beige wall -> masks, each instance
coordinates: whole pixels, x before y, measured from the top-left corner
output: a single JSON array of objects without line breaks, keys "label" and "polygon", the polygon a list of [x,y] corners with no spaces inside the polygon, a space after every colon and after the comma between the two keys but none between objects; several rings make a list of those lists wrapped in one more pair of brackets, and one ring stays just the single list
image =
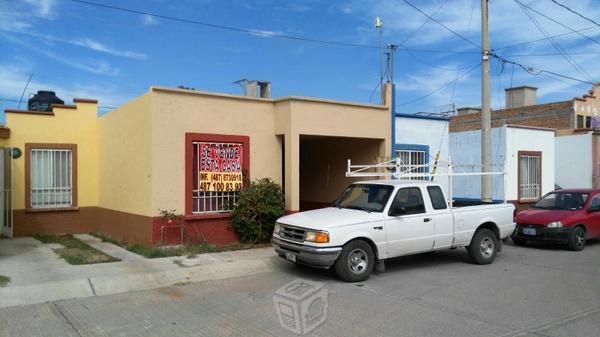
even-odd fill
[{"label": "beige wall", "polygon": [[99,206],[118,211],[141,215],[149,216],[153,214],[152,203],[152,157],[151,148],[152,144],[151,127],[152,123],[151,104],[151,94],[145,94],[127,103],[119,108],[99,118],[100,134],[99,150],[100,154],[100,175]]},{"label": "beige wall", "polygon": [[202,94],[198,92],[181,90],[173,91],[155,88],[151,94],[153,98],[152,155],[152,182],[153,190],[152,211],[156,216],[159,209],[174,209],[183,214],[185,205],[185,132],[233,135],[245,135],[250,137],[250,179],[269,177],[281,184],[281,146],[274,131],[275,121],[275,110],[271,100],[249,99],[237,96]]},{"label": "beige wall", "polygon": [[[157,215],[159,209],[174,209],[183,214],[185,205],[185,132],[250,136],[250,179],[268,177],[285,186],[286,210],[298,210],[300,198],[300,148],[300,134],[384,139],[374,155],[390,155],[386,151],[390,146],[390,112],[387,106],[348,103],[307,98],[291,97],[279,99],[257,99],[234,95],[213,94],[196,91],[164,88],[151,88],[152,100],[152,214]],[[282,181],[282,144],[285,149],[285,182]]]}]

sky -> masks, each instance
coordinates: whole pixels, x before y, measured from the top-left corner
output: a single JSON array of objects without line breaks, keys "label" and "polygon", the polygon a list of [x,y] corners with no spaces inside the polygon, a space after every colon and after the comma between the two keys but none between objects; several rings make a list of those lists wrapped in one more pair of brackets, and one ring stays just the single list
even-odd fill
[{"label": "sky", "polygon": [[[418,8],[432,17],[446,28],[431,20],[402,0],[255,0],[90,0],[98,3],[212,24],[241,28],[247,33],[173,21],[151,16],[117,11],[65,0],[0,0],[0,109],[17,108],[21,96],[29,77],[34,74],[23,95],[25,100],[39,90],[52,90],[68,104],[76,97],[98,99],[102,114],[146,92],[150,86],[184,86],[206,91],[241,94],[243,90],[233,82],[243,78],[271,81],[273,97],[294,95],[379,104],[378,86],[380,73],[379,33],[372,23],[377,15],[383,19],[384,44],[402,44],[395,52],[394,74],[397,112],[407,113],[447,111],[451,106],[480,106],[480,0],[409,0]],[[490,48],[504,58],[532,68],[529,74],[520,67],[491,58],[492,109],[504,107],[504,88],[523,85],[538,86],[538,103],[560,101],[583,95],[592,85],[537,71],[542,69],[592,83],[600,80],[600,27],[558,6],[550,0],[519,0],[536,11],[524,9],[514,0],[494,0],[489,3]],[[593,20],[600,21],[600,8],[596,0],[559,0]],[[284,35],[370,46],[354,47],[284,39]],[[549,42],[540,28],[550,36],[562,35]],[[537,42],[505,47],[536,40]],[[537,22],[536,26],[526,13]]]}]

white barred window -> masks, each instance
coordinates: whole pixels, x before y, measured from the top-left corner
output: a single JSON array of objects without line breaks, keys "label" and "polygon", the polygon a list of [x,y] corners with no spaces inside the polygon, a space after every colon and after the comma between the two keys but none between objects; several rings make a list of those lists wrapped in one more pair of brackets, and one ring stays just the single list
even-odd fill
[{"label": "white barred window", "polygon": [[541,157],[541,153],[537,152],[519,152],[519,199],[525,201],[535,201],[541,197],[541,171],[542,173],[541,164],[542,166]]},{"label": "white barred window", "polygon": [[[426,172],[424,165],[428,164],[427,163],[426,151],[418,150],[396,150],[396,156],[400,158],[401,163],[400,170],[402,173],[409,174],[421,174]],[[426,180],[426,177],[411,177],[409,178],[403,178],[409,180]]]},{"label": "white barred window", "polygon": [[72,207],[74,205],[73,200],[73,154],[71,149],[34,149],[30,149],[30,200],[31,208],[40,209],[46,209]]}]

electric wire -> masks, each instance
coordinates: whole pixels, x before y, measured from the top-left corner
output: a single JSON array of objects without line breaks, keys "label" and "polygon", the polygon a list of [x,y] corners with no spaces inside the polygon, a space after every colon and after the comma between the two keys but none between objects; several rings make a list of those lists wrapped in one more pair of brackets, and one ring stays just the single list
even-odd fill
[{"label": "electric wire", "polygon": [[462,78],[470,73],[481,65],[481,61],[475,65],[471,67],[468,71],[462,73],[459,77],[448,82],[447,82],[441,86],[426,94],[404,102],[395,105],[398,107],[399,106],[403,106],[408,105],[426,98],[442,90],[453,83],[454,82]]},{"label": "electric wire", "polygon": [[562,53],[566,61],[576,70],[589,80],[593,81],[592,77],[570,56],[564,48],[553,39],[535,18],[531,14],[523,4],[518,0],[514,0],[519,6],[522,11],[534,25],[547,39],[555,48],[558,52]]},{"label": "electric wire", "polygon": [[422,10],[407,0],[403,0],[404,2],[428,18],[432,21],[436,23],[448,31],[457,36],[468,43],[477,47],[480,47],[480,45],[470,40],[459,33],[450,28],[434,18],[426,13]]},{"label": "electric wire", "polygon": [[516,2],[520,5],[525,7],[543,17],[569,30],[572,32],[577,34],[595,43],[600,44],[600,41],[597,40],[578,31],[566,25],[559,21],[554,19],[530,6],[525,4],[518,0],[513,0]]},{"label": "electric wire", "polygon": [[567,6],[555,0],[550,0],[554,3],[561,7],[578,16],[594,24],[599,27],[600,27],[600,24],[594,20],[583,15]]}]

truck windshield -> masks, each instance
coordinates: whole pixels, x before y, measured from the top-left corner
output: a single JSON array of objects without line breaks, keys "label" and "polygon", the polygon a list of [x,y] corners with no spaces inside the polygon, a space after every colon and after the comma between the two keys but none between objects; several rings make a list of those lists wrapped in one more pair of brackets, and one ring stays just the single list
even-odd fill
[{"label": "truck windshield", "polygon": [[581,210],[584,206],[587,199],[589,195],[586,193],[558,192],[552,192],[544,196],[542,199],[541,199],[532,207],[538,209],[566,210]]},{"label": "truck windshield", "polygon": [[369,212],[382,212],[393,190],[393,187],[388,185],[370,184],[352,184],[346,188],[335,202],[333,207],[363,210]]}]

